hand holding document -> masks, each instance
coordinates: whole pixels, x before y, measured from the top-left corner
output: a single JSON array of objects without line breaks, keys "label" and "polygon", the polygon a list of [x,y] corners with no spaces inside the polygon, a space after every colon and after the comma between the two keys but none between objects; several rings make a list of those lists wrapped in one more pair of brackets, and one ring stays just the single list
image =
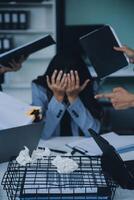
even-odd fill
[{"label": "hand holding document", "polygon": [[32,123],[35,119],[35,115],[30,113],[35,110],[39,110],[39,114],[41,112],[41,108],[40,107],[32,106],[29,105],[14,98],[15,97],[10,96],[7,94],[3,92],[0,92],[0,130],[19,126],[26,125]]},{"label": "hand holding document", "polygon": [[104,26],[89,33],[85,35],[80,38],[80,43],[86,55],[91,63],[99,78],[103,78],[107,76],[128,65],[129,61],[125,54],[123,54],[123,52],[114,50],[114,47],[120,47],[122,46],[117,35],[112,27],[108,25],[104,25]]},{"label": "hand holding document", "polygon": [[15,48],[8,51],[4,53],[0,54],[0,64],[2,64],[4,66],[12,68],[12,65],[10,64],[11,60],[13,60],[18,61],[21,57],[23,54],[24,58],[25,58],[33,53],[34,53],[53,44],[55,44],[55,42],[51,36],[52,35],[46,35],[42,37],[30,42]]}]

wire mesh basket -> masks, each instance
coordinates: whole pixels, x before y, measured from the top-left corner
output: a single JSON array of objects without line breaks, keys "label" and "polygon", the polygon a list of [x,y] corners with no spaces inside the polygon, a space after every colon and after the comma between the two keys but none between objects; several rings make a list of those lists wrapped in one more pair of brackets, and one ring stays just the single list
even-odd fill
[{"label": "wire mesh basket", "polygon": [[6,191],[9,200],[19,200],[17,199],[26,200],[69,200],[88,200],[99,199],[97,200],[107,199],[111,200],[114,196],[115,191],[117,186],[112,180],[112,179],[102,172],[101,163],[101,158],[98,156],[93,156],[89,157],[85,156],[73,156],[72,159],[77,162],[79,168],[72,173],[68,174],[58,174],[56,167],[52,164],[52,160],[56,157],[50,156],[52,157],[46,157],[42,160],[38,160],[32,164],[28,164],[24,167],[19,165],[15,160],[11,160],[8,165],[7,171],[5,173],[2,182],[3,187]]}]

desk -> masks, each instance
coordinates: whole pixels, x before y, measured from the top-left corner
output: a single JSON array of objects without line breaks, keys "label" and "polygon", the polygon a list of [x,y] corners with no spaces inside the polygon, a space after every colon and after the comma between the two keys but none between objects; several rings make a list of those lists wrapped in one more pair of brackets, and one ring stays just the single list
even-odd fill
[{"label": "desk", "polygon": [[[65,144],[76,140],[77,139],[79,139],[79,137],[56,137],[45,141],[44,140],[40,140],[39,145],[41,147],[46,146],[44,147],[55,148],[62,150],[65,150],[69,152],[70,150],[69,148],[65,146]],[[126,190],[119,188],[118,188],[115,195],[114,200],[133,200],[134,198],[134,190]],[[1,164],[0,165],[0,182],[7,168],[8,163],[3,163]],[[0,200],[8,200],[6,194],[1,185],[0,186]]]}]

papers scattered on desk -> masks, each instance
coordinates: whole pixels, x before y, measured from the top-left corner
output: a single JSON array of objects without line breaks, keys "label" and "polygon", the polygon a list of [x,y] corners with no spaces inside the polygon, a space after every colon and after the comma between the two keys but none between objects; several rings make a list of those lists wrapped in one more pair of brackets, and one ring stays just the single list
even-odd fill
[{"label": "papers scattered on desk", "polygon": [[26,149],[22,150],[21,150],[17,158],[16,157],[16,161],[22,166],[25,166],[26,164],[31,162],[31,159],[29,153],[29,149],[25,146],[24,148]]},{"label": "papers scattered on desk", "polygon": [[25,149],[20,151],[19,155],[17,156],[16,160],[18,163],[19,164],[22,166],[27,166],[25,165],[29,163],[33,163],[35,162],[39,159],[43,159],[44,156],[49,157],[51,153],[51,152],[46,146],[45,150],[43,149],[38,149],[38,148],[32,152],[31,158],[29,154],[29,150],[25,145],[24,147]]},{"label": "papers scattered on desk", "polygon": [[32,110],[38,108],[34,106],[31,106],[25,103],[20,101],[13,97],[3,92],[0,92],[0,130],[15,127],[25,125],[32,123],[34,121],[35,117],[34,115],[29,115],[28,112]]},{"label": "papers scattered on desk", "polygon": [[51,154],[51,150],[50,152],[49,148],[45,147],[45,151],[44,149],[38,149],[38,148],[32,152],[31,158],[32,160],[31,159],[32,163],[33,163],[37,161],[37,159],[43,159],[44,156],[49,157]]},{"label": "papers scattered on desk", "polygon": [[78,164],[73,159],[67,158],[62,158],[61,156],[57,155],[56,157],[52,162],[53,165],[57,167],[58,174],[59,173],[65,174],[63,173],[68,174],[69,174],[73,172],[78,169]]},{"label": "papers scattered on desk", "polygon": [[[115,148],[120,154],[125,153],[130,151],[134,151],[134,136],[124,135],[117,135],[117,134],[113,132],[109,132],[111,133],[108,133],[101,136],[106,139],[111,145],[115,147]],[[87,155],[93,155],[91,156],[98,155],[102,155],[102,151],[101,150],[94,140],[94,139],[90,137],[91,138],[85,138],[79,139],[74,142],[72,142],[66,145],[68,146],[75,150],[75,149],[78,150],[83,153]],[[134,157],[133,158],[134,160]]]}]

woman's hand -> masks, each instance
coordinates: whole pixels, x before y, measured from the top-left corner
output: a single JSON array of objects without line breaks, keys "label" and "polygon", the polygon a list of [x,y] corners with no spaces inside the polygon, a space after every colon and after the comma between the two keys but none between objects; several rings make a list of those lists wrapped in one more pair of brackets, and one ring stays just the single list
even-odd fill
[{"label": "woman's hand", "polygon": [[118,51],[125,53],[126,55],[129,59],[130,63],[134,63],[134,50],[126,46],[122,46],[124,47],[114,47],[115,50]]},{"label": "woman's hand", "polygon": [[118,88],[114,88],[112,93],[107,93],[99,94],[94,97],[97,99],[102,98],[106,98],[110,99],[111,102],[113,106],[116,110],[119,109],[117,110],[122,109],[126,109],[130,107],[133,107],[134,105],[134,94],[130,93],[125,89],[121,87],[116,87]]},{"label": "woman's hand", "polygon": [[77,71],[72,71],[71,69],[70,73],[67,74],[67,81],[66,94],[69,102],[71,103],[78,97],[80,92],[86,87],[89,81],[89,79],[87,79],[80,87],[80,82],[79,78],[78,73]]},{"label": "woman's hand", "polygon": [[47,83],[49,88],[52,90],[53,94],[57,100],[57,101],[62,102],[64,98],[65,94],[65,91],[67,84],[66,74],[63,74],[63,71],[59,71],[59,72],[56,70],[55,70],[52,75],[51,80],[51,82],[49,76],[45,77],[47,78]]},{"label": "woman's hand", "polygon": [[0,68],[0,74],[2,74],[8,72],[18,71],[22,66],[22,63],[26,60],[27,56],[26,58],[23,54],[18,61],[15,61],[13,58],[10,63],[9,61],[9,65],[12,67],[8,67],[1,65]]}]

